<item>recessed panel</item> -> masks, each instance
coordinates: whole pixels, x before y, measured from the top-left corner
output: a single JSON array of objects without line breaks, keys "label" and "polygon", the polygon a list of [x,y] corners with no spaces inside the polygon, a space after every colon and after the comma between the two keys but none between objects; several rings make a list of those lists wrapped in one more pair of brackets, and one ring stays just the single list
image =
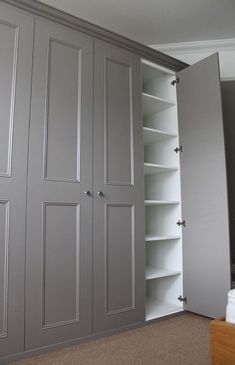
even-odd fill
[{"label": "recessed panel", "polygon": [[6,25],[0,23],[0,98],[0,124],[1,128],[0,139],[0,175],[10,175],[11,173],[12,142],[13,132],[14,111],[15,99],[16,71],[17,64],[18,42],[18,30],[12,26]]},{"label": "recessed panel", "polygon": [[65,44],[53,40],[50,42],[49,55],[47,97],[47,107],[45,139],[45,172],[46,178],[58,180],[76,181],[80,179],[80,126],[81,104],[81,50],[77,49]]},{"label": "recessed panel", "polygon": [[135,275],[134,228],[134,207],[131,205],[106,205],[105,211],[106,219],[106,301],[106,315],[110,315],[129,310],[134,309],[135,303],[135,286],[134,279]]},{"label": "recessed panel", "polygon": [[43,327],[55,326],[78,320],[78,302],[79,282],[78,278],[79,268],[79,207],[75,204],[44,203],[43,241],[43,320]]},{"label": "recessed panel", "polygon": [[106,81],[105,104],[105,151],[106,162],[105,183],[113,185],[129,185],[133,184],[133,165],[132,161],[133,155],[133,133],[132,88],[132,77],[131,68],[127,65],[115,62],[115,61],[107,59],[106,62]]},{"label": "recessed panel", "polygon": [[7,328],[7,308],[8,302],[7,304],[8,286],[8,254],[9,232],[9,206],[7,202],[0,202],[0,337],[6,336]]}]

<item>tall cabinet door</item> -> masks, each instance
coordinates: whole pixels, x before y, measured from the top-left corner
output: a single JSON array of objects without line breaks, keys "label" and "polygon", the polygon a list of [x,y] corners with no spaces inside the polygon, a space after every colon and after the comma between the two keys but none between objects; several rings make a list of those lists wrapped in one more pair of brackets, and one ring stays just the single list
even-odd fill
[{"label": "tall cabinet door", "polygon": [[45,20],[37,19],[35,30],[35,44],[29,155],[28,204],[26,259],[27,263],[26,282],[26,348],[30,349],[91,334],[92,290],[91,276],[92,270],[92,200],[89,192],[92,188],[92,101],[93,71],[93,40],[75,31]]},{"label": "tall cabinet door", "polygon": [[188,298],[184,309],[210,317],[224,316],[227,299],[227,292],[230,288],[230,265],[227,192],[224,140],[219,70],[217,54],[216,54],[178,73],[179,81],[177,86],[179,117],[180,143],[183,147],[183,152],[181,153],[182,213],[187,225],[183,229],[183,261],[184,283],[184,295]]},{"label": "tall cabinet door", "polygon": [[144,283],[144,202],[142,131],[141,70],[139,57],[128,52],[105,43],[96,41],[95,45],[94,92],[94,191],[93,269],[93,321],[95,333],[124,326],[144,320],[144,300],[145,296]]},{"label": "tall cabinet door", "polygon": [[25,263],[25,225],[26,203],[26,181],[28,137],[32,59],[33,43],[33,18],[7,5],[0,3],[0,10],[0,357],[23,351],[24,347],[24,285]]}]

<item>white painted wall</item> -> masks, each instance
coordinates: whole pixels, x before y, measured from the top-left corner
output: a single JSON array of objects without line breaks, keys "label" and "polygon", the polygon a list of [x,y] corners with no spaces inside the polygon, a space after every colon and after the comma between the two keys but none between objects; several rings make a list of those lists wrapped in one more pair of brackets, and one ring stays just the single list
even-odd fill
[{"label": "white painted wall", "polygon": [[220,66],[221,78],[225,80],[228,79],[235,79],[235,39],[229,39],[209,41],[195,42],[190,42],[159,45],[155,45],[151,46],[153,48],[170,55],[187,63],[192,64],[216,52],[220,53],[219,54]]}]

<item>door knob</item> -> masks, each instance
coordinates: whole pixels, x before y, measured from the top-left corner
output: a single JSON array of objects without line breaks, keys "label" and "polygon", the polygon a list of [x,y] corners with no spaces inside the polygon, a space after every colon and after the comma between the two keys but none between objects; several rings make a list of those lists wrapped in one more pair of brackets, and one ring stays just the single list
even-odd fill
[{"label": "door knob", "polygon": [[85,191],[85,195],[87,196],[91,196],[91,192],[89,191]]},{"label": "door knob", "polygon": [[104,196],[103,192],[99,191],[97,193],[98,196],[103,197]]}]

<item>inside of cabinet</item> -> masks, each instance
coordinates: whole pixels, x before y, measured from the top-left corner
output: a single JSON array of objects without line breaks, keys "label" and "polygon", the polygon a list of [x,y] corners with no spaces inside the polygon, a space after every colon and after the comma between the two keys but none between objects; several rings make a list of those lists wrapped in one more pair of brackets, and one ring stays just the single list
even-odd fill
[{"label": "inside of cabinet", "polygon": [[146,321],[181,311],[184,307],[177,297],[183,296],[182,275],[182,241],[181,226],[177,223],[181,222],[180,164],[178,132],[178,120],[177,111],[176,88],[172,83],[175,78],[175,73],[142,59],[143,120],[144,160],[145,186],[145,221],[146,277]]}]

